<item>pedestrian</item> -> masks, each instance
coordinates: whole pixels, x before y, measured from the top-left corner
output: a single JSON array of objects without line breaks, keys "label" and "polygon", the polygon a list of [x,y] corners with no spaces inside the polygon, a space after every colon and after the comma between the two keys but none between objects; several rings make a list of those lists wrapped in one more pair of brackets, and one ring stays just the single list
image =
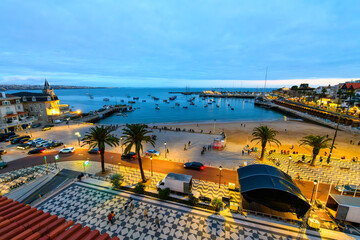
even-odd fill
[{"label": "pedestrian", "polygon": [[184,146],[184,151],[187,150],[186,145],[185,143]]},{"label": "pedestrian", "polygon": [[350,144],[352,144],[352,140],[350,140]]},{"label": "pedestrian", "polygon": [[287,133],[287,129],[285,129],[285,133]]},{"label": "pedestrian", "polygon": [[124,207],[124,211],[126,215],[128,212],[127,211],[128,207],[128,203],[125,203]]},{"label": "pedestrian", "polygon": [[326,137],[327,138],[330,136],[327,134]]},{"label": "pedestrian", "polygon": [[108,216],[108,225],[109,223],[113,224],[115,221],[115,215],[113,211],[111,211],[111,212]]},{"label": "pedestrian", "polygon": [[145,207],[143,215],[144,219],[146,219],[147,221],[148,217],[148,209],[146,208]]},{"label": "pedestrian", "polygon": [[192,146],[191,145],[191,141],[188,142],[188,147]]},{"label": "pedestrian", "polygon": [[156,225],[159,229],[160,227],[160,221],[157,215],[155,218],[155,227]]},{"label": "pedestrian", "polygon": [[166,151],[167,153],[168,155],[169,153],[169,149],[168,147]]},{"label": "pedestrian", "polygon": [[320,155],[320,163],[322,163],[323,159],[322,155],[321,157]]},{"label": "pedestrian", "polygon": [[242,150],[242,155],[244,155],[244,150]]},{"label": "pedestrian", "polygon": [[327,152],[326,151],[324,155],[327,156]]},{"label": "pedestrian", "polygon": [[301,179],[300,175],[301,174],[297,173],[297,180],[299,180],[300,182]]},{"label": "pedestrian", "polygon": [[305,162],[305,155],[302,156],[302,161]]},{"label": "pedestrian", "polygon": [[360,140],[358,143],[358,146],[360,146]]},{"label": "pedestrian", "polygon": [[283,154],[283,150],[281,150],[281,156]]}]

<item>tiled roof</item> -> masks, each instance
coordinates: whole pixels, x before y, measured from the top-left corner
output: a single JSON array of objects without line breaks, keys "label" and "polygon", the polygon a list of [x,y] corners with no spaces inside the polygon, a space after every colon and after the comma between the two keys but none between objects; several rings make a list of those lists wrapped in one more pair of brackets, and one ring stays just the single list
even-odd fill
[{"label": "tiled roof", "polygon": [[351,87],[356,90],[356,89],[360,88],[360,83],[346,83],[341,87],[344,89],[349,89]]},{"label": "tiled roof", "polygon": [[32,101],[32,97],[36,97],[35,98],[37,102],[41,102],[48,101],[48,97],[51,97],[51,100],[58,100],[58,98],[55,94],[52,98],[50,95],[47,95],[42,93],[24,92],[16,92],[18,93],[13,93],[13,95],[25,98],[27,99],[25,100],[30,102]]},{"label": "tiled roof", "polygon": [[74,225],[74,220],[67,221],[63,218],[59,218],[55,215],[51,215],[50,213],[45,213],[42,211],[19,202],[0,196],[0,240],[16,239],[20,240],[24,239],[29,240],[33,240],[37,239],[42,240],[89,240],[119,240],[118,236],[112,238],[106,233],[102,234],[97,230],[92,230],[88,227],[82,227],[82,225],[78,223]]}]

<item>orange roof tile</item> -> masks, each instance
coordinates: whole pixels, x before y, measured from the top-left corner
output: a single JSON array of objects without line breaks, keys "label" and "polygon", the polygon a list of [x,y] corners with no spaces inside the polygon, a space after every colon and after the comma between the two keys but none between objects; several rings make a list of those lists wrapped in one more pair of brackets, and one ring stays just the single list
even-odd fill
[{"label": "orange roof tile", "polygon": [[9,199],[0,195],[0,240],[6,240],[11,239],[16,240],[20,240],[24,239],[29,240],[35,239],[44,240],[50,240],[54,239],[59,240],[75,240],[79,239],[90,240],[120,240],[116,237],[110,238],[109,234],[105,233],[100,235],[99,230],[92,230],[88,227],[82,227],[80,223],[73,225],[74,221],[67,221],[63,218],[59,218],[55,215],[51,215],[50,213],[44,213],[43,211],[36,208],[32,208],[16,201]]}]

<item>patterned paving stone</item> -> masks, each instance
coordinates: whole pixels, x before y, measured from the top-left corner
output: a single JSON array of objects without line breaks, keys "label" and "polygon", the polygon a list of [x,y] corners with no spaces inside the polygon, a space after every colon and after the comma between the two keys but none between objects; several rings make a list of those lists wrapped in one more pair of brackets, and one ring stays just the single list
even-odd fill
[{"label": "patterned paving stone", "polygon": [[[236,223],[225,222],[212,217],[206,217],[187,212],[174,209],[153,203],[137,201],[135,199],[135,209],[124,212],[124,206],[128,198],[97,189],[80,185],[75,183],[66,188],[39,205],[38,208],[65,218],[88,226],[92,229],[97,229],[103,232],[107,232],[113,236],[117,236],[121,239],[227,239],[285,239],[285,236],[274,232],[242,226]],[[117,219],[113,225],[107,223],[107,216],[110,211],[114,211]],[[146,207],[148,210],[148,219],[143,219],[143,212]],[[160,220],[160,229],[154,223],[156,215]]]}]

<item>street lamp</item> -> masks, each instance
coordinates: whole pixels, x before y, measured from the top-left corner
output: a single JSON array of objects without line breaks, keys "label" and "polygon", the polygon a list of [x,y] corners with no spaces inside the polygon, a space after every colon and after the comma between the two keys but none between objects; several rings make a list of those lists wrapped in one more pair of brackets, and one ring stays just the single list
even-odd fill
[{"label": "street lamp", "polygon": [[152,162],[152,156],[150,157],[151,165],[151,176],[153,176]]},{"label": "street lamp", "polygon": [[288,175],[291,159],[292,161],[292,157],[290,155],[288,159],[288,164],[287,173]]},{"label": "street lamp", "polygon": [[166,149],[167,142],[165,140],[164,144],[165,152],[165,158],[167,158],[167,147]]},{"label": "street lamp", "polygon": [[75,135],[76,135],[78,139],[78,143],[80,147],[80,140],[81,134],[78,132],[76,132]]},{"label": "street lamp", "polygon": [[31,126],[32,125],[29,125],[27,127],[29,130],[29,132],[32,139]]},{"label": "street lamp", "polygon": [[123,137],[120,138],[122,153],[123,151],[123,144],[122,143]]},{"label": "street lamp", "polygon": [[219,169],[220,173],[219,171],[219,188],[220,190],[221,182],[221,178],[222,166],[220,166]]},{"label": "street lamp", "polygon": [[312,194],[310,203],[312,203],[313,199],[314,192],[315,190],[316,185],[317,187],[318,181],[319,180],[314,180],[314,184]]}]

